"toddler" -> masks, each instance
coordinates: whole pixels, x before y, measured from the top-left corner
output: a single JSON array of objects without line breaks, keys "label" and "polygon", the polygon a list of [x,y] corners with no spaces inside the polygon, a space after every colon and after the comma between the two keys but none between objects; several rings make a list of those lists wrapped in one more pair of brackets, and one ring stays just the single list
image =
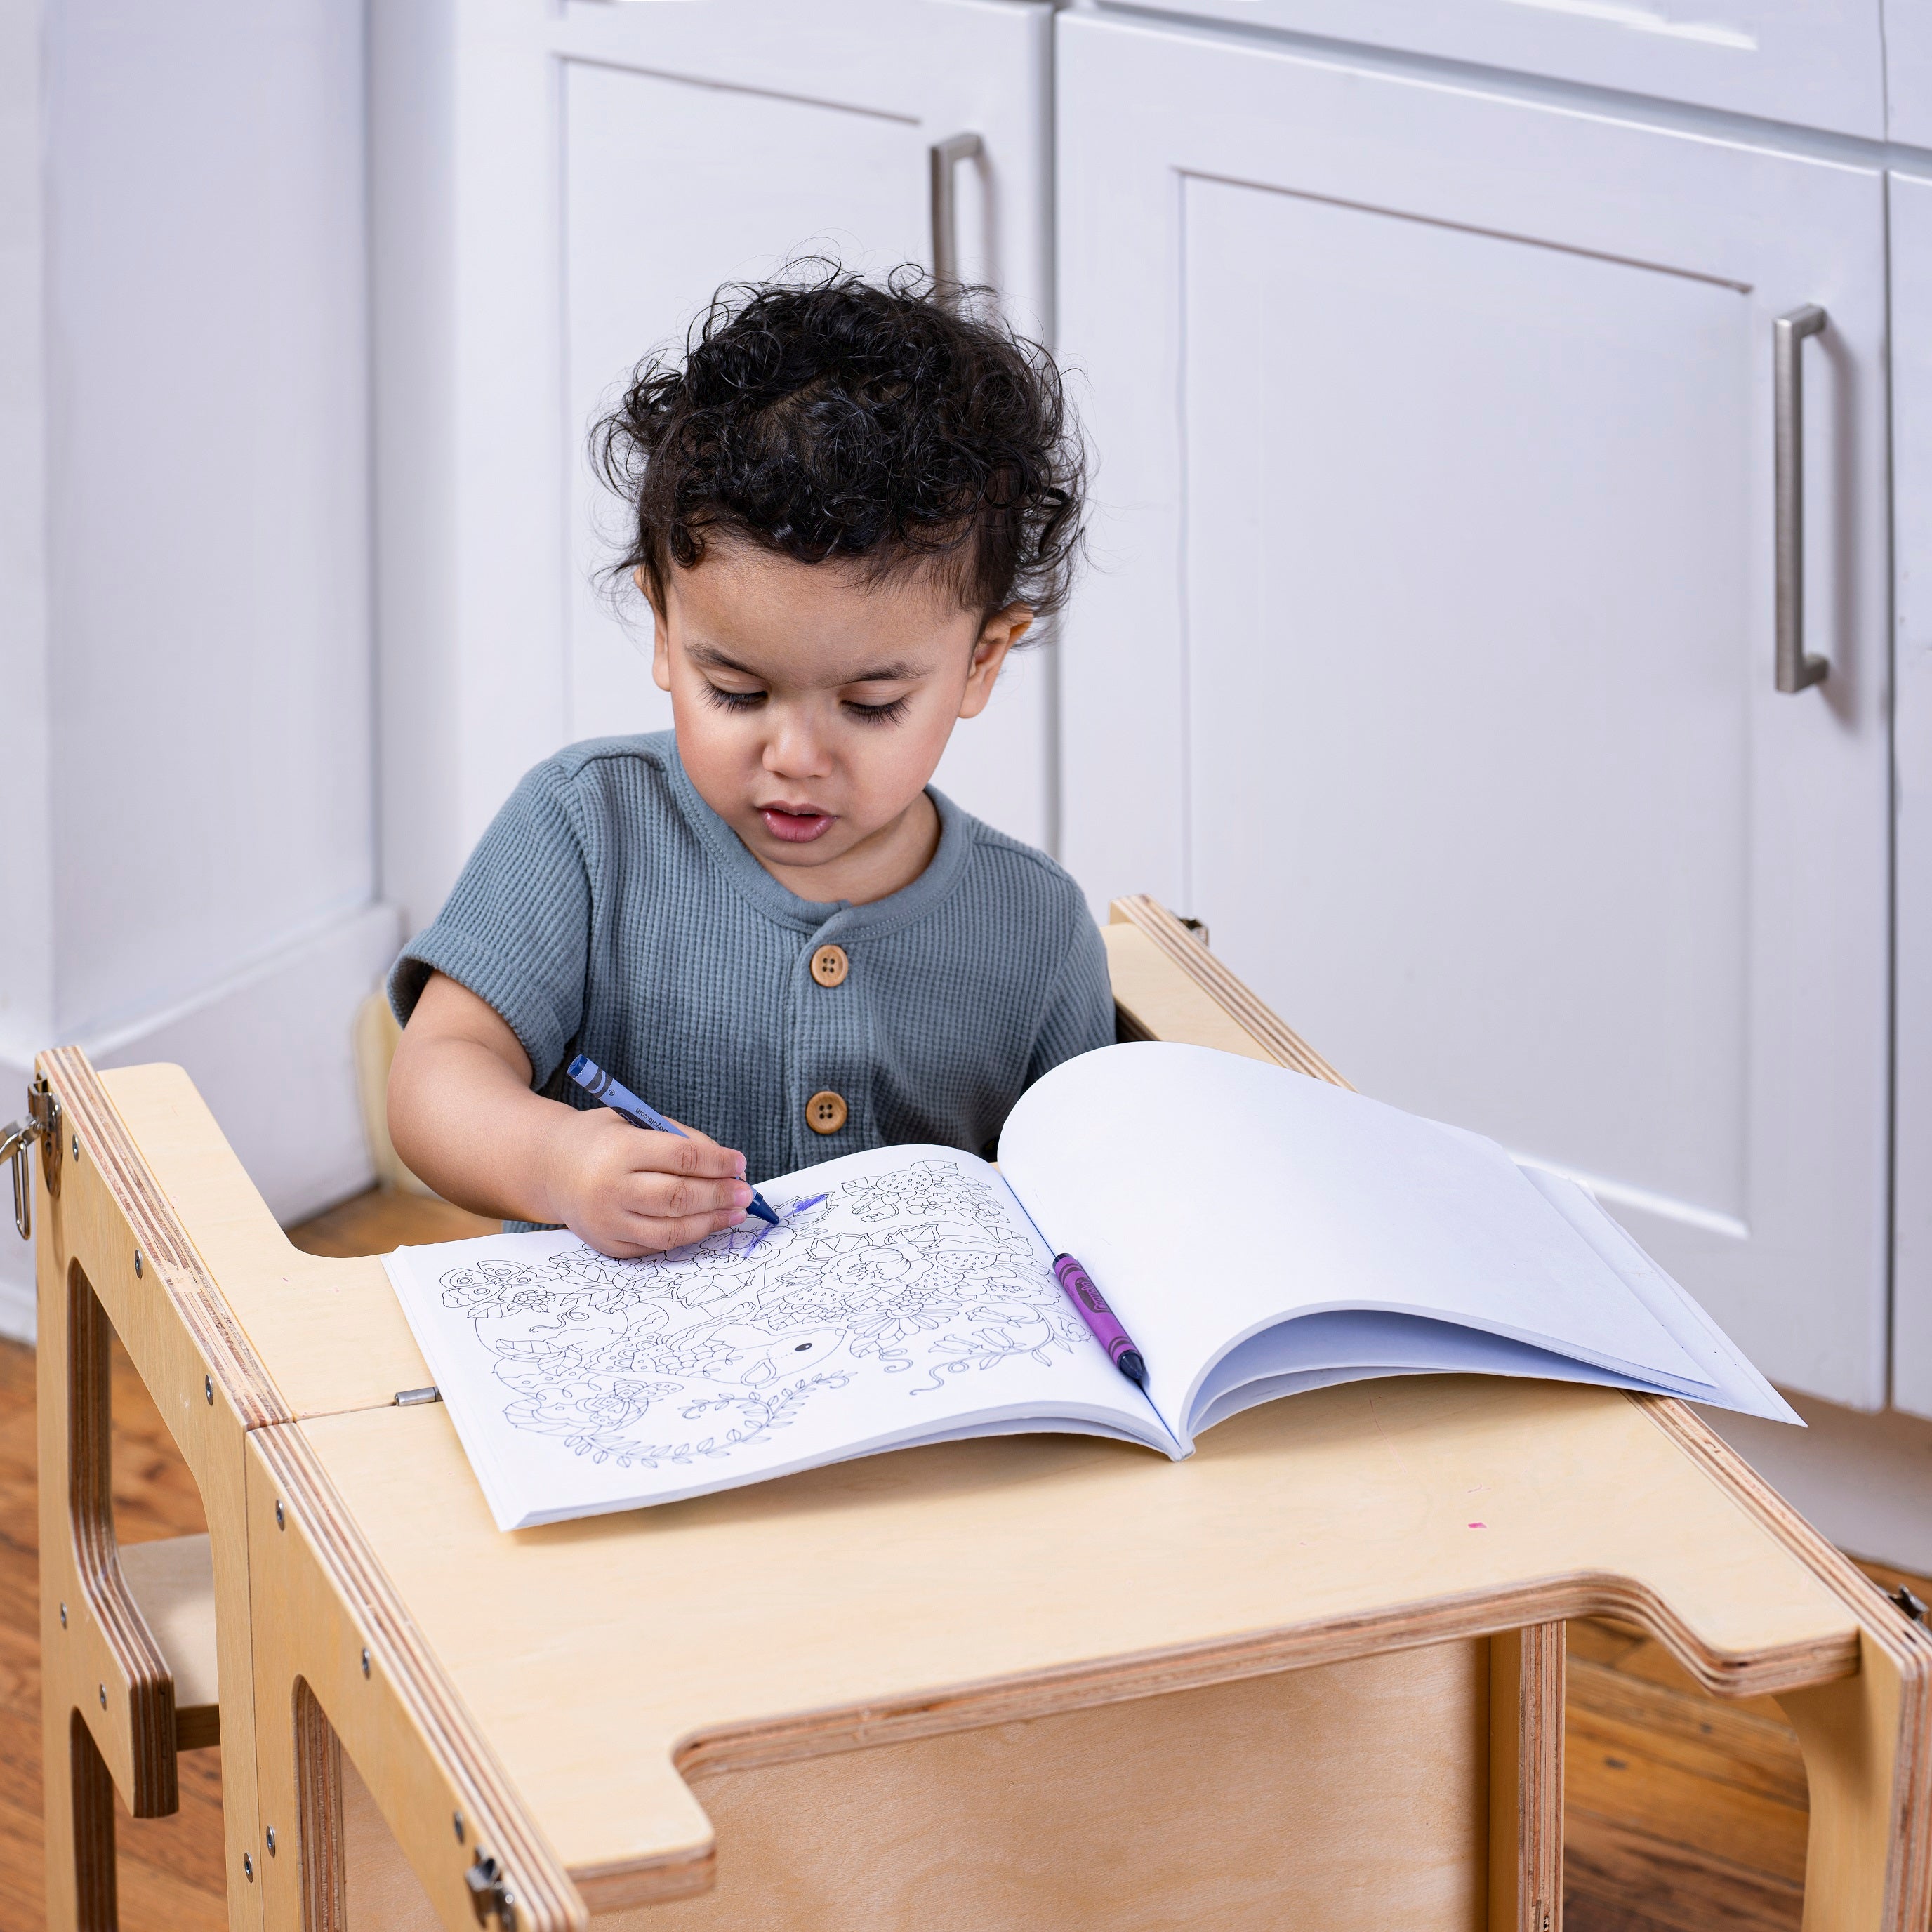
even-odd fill
[{"label": "toddler", "polygon": [[[647,362],[592,440],[602,472],[628,502],[627,573],[652,613],[652,678],[671,699],[674,731],[578,743],[529,772],[495,819],[436,920],[402,954],[389,988],[404,1031],[389,1082],[389,1125],[401,1158],[446,1198],[520,1225],[562,1225],[608,1256],[632,1257],[687,1244],[745,1219],[748,1182],[854,1150],[914,1141],[988,1152],[1010,1106],[1041,1073],[1114,1036],[1105,951],[1076,885],[1048,857],[965,814],[928,784],[956,724],[982,710],[1010,651],[1065,596],[1081,530],[1082,453],[1051,359],[1000,326],[937,302],[925,280],[903,270],[880,287],[845,272],[722,292],[678,359]],[[580,1052],[692,1132],[689,1138],[636,1129],[580,1092],[563,1070]]]}]

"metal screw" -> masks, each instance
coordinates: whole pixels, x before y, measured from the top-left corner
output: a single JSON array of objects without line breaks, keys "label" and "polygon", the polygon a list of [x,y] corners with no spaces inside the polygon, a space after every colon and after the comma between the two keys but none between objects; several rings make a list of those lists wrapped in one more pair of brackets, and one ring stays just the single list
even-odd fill
[{"label": "metal screw", "polygon": [[214,1400],[214,1393],[212,1387],[212,1375],[206,1375],[204,1378],[204,1391],[206,1401],[209,1406],[212,1406]]},{"label": "metal screw", "polygon": [[271,1856],[275,1856],[277,1850],[276,1831],[272,1825],[266,1828],[266,1837],[267,1848]]},{"label": "metal screw", "polygon": [[99,1698],[101,1708],[105,1710],[107,1706],[107,1697],[104,1682],[99,1685]]},{"label": "metal screw", "polygon": [[456,1840],[460,1844],[465,1839],[465,1825],[461,1812],[458,1810],[453,1814],[453,1828]]},{"label": "metal screw", "polygon": [[251,1856],[244,1852],[243,1863],[244,1866],[244,1876],[251,1883],[254,1877],[254,1872]]},{"label": "metal screw", "polygon": [[68,1627],[68,1617],[67,1605],[63,1602],[59,1605],[59,1613],[61,1625],[63,1629]]},{"label": "metal screw", "polygon": [[134,1250],[134,1271],[138,1279],[142,1277],[143,1271],[142,1258],[140,1250],[137,1248]]},{"label": "metal screw", "polygon": [[278,1530],[285,1528],[285,1520],[283,1502],[278,1498],[275,1506],[275,1515]]},{"label": "metal screw", "polygon": [[77,1132],[72,1136],[71,1144],[72,1157],[78,1162],[80,1154]]},{"label": "metal screw", "polygon": [[370,1658],[369,1650],[365,1647],[361,1651],[361,1664],[362,1671],[365,1678],[370,1678]]}]

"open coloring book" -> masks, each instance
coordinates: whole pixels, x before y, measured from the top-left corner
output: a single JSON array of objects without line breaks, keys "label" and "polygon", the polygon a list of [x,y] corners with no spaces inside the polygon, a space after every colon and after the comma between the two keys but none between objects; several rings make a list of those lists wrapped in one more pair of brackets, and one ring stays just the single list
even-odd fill
[{"label": "open coloring book", "polygon": [[[614,1262],[563,1232],[522,1233],[398,1251],[385,1263],[500,1527],[510,1528],[677,1499],[882,1450],[982,1434],[1060,1430],[1113,1436],[1184,1458],[1199,1432],[1256,1403],[1359,1377],[1448,1370],[1554,1378],[1675,1394],[1766,1417],[1798,1419],[1702,1312],[1574,1181],[1516,1163],[1494,1143],[1274,1066],[1191,1046],[1148,1042],[1103,1048],[1061,1065],[1022,1097],[1002,1133],[1000,1170],[953,1148],[908,1145],[848,1156],[761,1185],[782,1225],[752,1222],[664,1257]],[[1146,1358],[1145,1394],[1115,1370],[1065,1298],[1051,1266],[1060,1251],[1082,1262]]]}]

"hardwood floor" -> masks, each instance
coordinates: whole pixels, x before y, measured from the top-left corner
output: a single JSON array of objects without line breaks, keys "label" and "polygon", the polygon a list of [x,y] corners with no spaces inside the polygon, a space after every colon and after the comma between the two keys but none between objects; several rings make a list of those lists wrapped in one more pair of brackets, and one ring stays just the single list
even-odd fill
[{"label": "hardwood floor", "polygon": [[[0,1342],[0,1925],[28,1928],[43,1921],[34,1354],[16,1344]],[[122,1932],[218,1932],[226,1925],[221,1833],[220,1749],[184,1753],[179,1762],[180,1811],[174,1818],[140,1820],[116,1816]],[[206,1530],[199,1496],[160,1417],[116,1343],[115,1349],[113,1498],[118,1538],[125,1544]]]},{"label": "hardwood floor", "polygon": [[[1804,1775],[1795,1736],[1769,1699],[1720,1702],[1707,1696],[1660,1648],[1635,1630],[1596,1620],[1570,1626],[1566,1785],[1567,1932],[1798,1932],[1808,1817]],[[33,1354],[0,1342],[0,1925],[32,1927],[43,1920]],[[180,1814],[160,1820],[118,1820],[122,1932],[215,1932],[226,1925],[220,1832],[220,1753],[216,1748],[182,1756]],[[199,1498],[165,1426],[116,1344],[114,1381],[114,1502],[118,1536],[128,1543],[205,1530]],[[375,1192],[348,1203],[293,1231],[290,1238],[312,1253],[346,1255],[384,1252],[400,1242],[460,1238],[490,1226],[440,1202]],[[1868,1564],[1888,1588],[1904,1581],[1932,1598],[1932,1584]]]},{"label": "hardwood floor", "polygon": [[1796,1736],[1770,1699],[1720,1702],[1704,1693],[1660,1647],[1634,1630],[1593,1620],[1569,1626],[1565,1778],[1566,1924],[1570,1932],[1798,1932],[1808,1812],[1805,1777]]}]

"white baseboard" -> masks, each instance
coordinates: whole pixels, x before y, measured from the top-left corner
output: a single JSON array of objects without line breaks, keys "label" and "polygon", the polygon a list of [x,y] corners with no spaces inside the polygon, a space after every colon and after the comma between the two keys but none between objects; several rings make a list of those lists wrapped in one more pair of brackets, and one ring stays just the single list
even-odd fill
[{"label": "white baseboard", "polygon": [[[27,1258],[23,1272],[0,1271],[0,1339],[33,1343],[36,1325],[36,1304],[30,1251],[22,1247],[20,1252]],[[10,1241],[13,1239],[10,1229],[0,1237]],[[10,1253],[7,1261],[13,1263],[16,1258]]]},{"label": "white baseboard", "polygon": [[[368,1186],[374,1178],[356,1091],[352,1029],[356,1010],[392,962],[400,943],[400,917],[394,906],[365,906],[196,1001],[172,1008],[148,1024],[116,1027],[110,1046],[79,1041],[103,1068],[168,1060],[185,1067],[272,1211],[285,1222],[301,1219]],[[0,1334],[31,1341],[35,1316],[32,1251],[0,1226]],[[0,1121],[20,1111],[30,1066],[0,1060]]]}]

